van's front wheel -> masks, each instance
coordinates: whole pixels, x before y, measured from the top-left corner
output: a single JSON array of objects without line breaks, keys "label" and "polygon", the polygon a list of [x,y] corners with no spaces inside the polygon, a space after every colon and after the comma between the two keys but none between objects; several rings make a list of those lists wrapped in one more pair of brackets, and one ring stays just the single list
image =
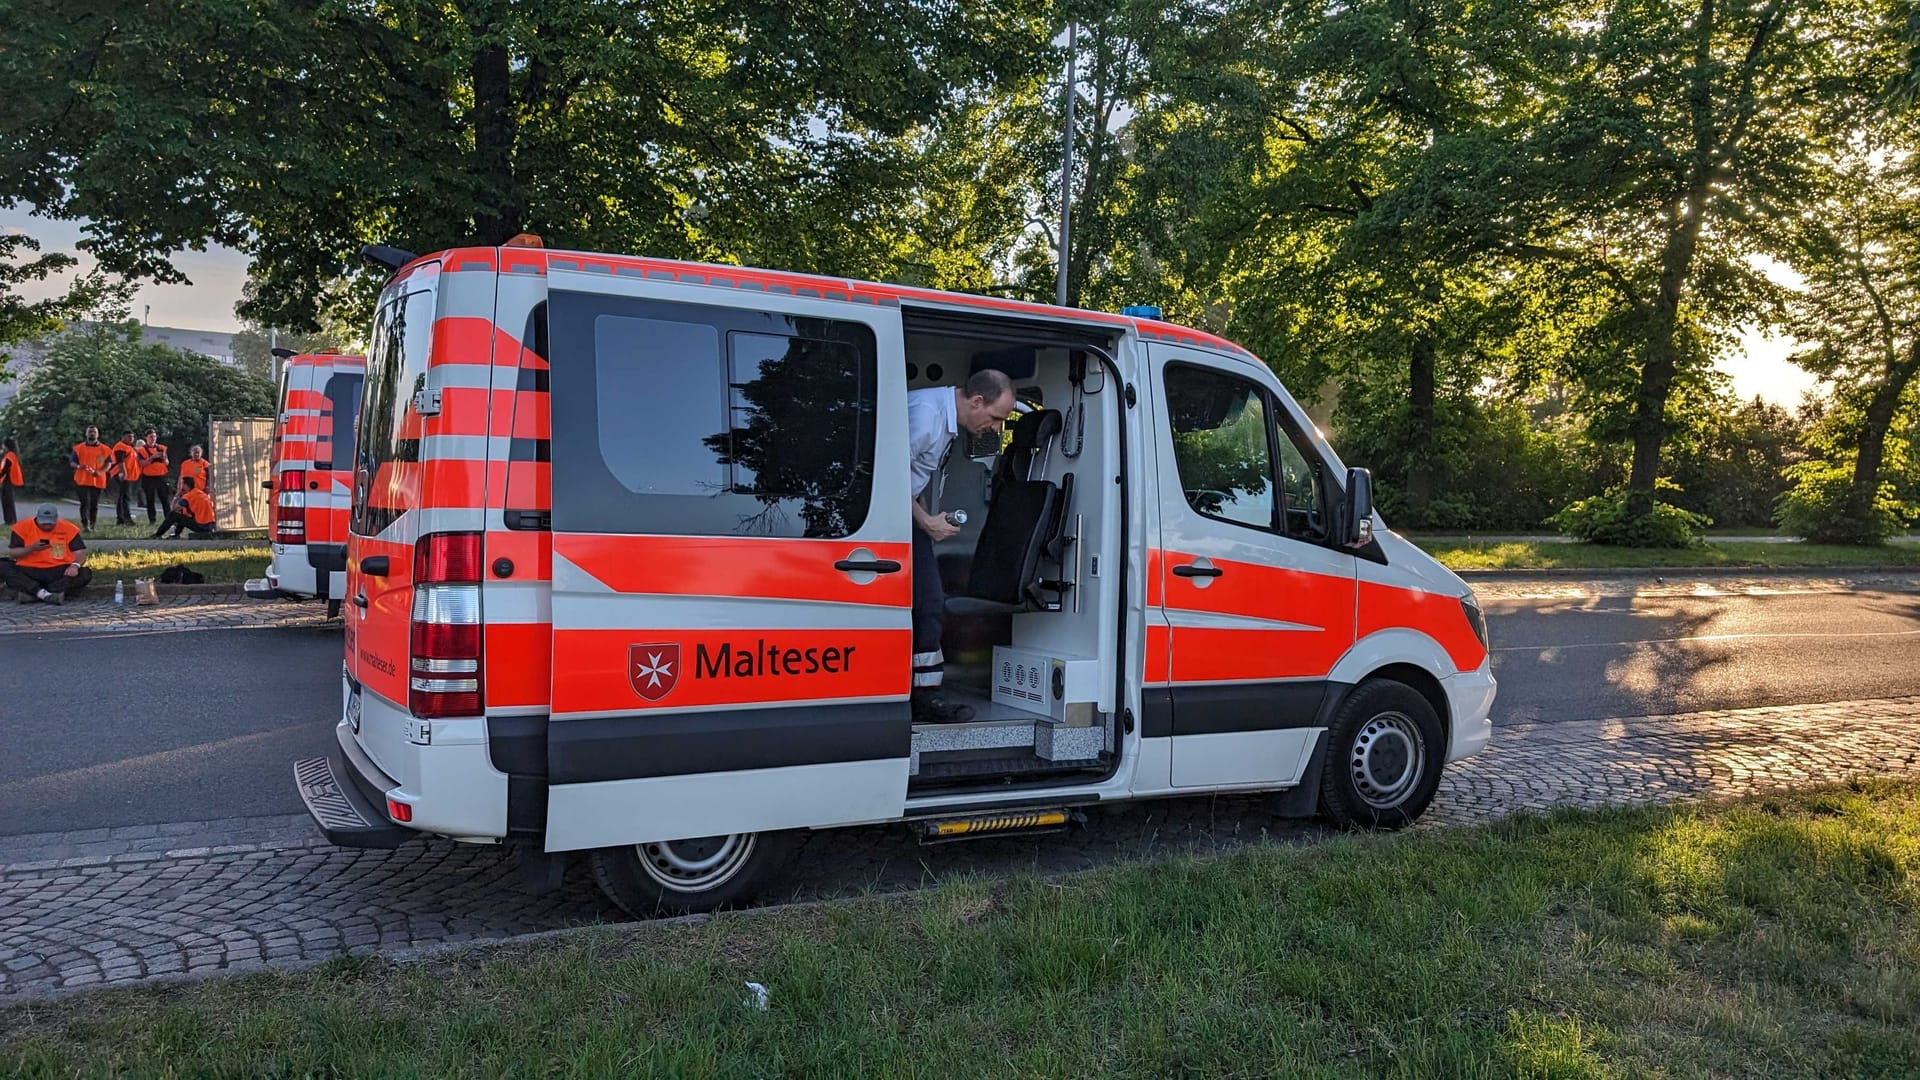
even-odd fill
[{"label": "van's front wheel", "polygon": [[783,833],[743,833],[597,849],[589,857],[594,877],[604,892],[629,915],[640,918],[711,911],[749,901],[766,881],[784,867],[792,850],[790,837]]},{"label": "van's front wheel", "polygon": [[1399,828],[1416,820],[1430,804],[1437,790],[1444,757],[1441,724],[1434,708],[1422,694],[1401,682],[1379,679],[1358,686],[1338,710],[1327,734],[1329,742],[1322,775],[1321,806],[1338,824],[1370,828]]}]

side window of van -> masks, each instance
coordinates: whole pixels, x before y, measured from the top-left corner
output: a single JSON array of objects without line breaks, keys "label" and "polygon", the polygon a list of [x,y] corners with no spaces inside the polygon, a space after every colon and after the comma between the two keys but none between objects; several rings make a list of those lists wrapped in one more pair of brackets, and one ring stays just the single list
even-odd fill
[{"label": "side window of van", "polygon": [[[360,403],[353,458],[355,474],[354,530],[362,536],[376,534],[409,508],[410,491],[396,467],[419,460],[418,430],[410,430],[405,419],[415,392],[424,385],[436,295],[428,289],[386,299],[377,312],[367,359],[364,395]],[[344,467],[347,460],[336,451],[335,468]]]},{"label": "side window of van", "polygon": [[1320,542],[1327,539],[1324,490],[1321,471],[1311,466],[1308,458],[1285,431],[1281,431],[1276,441],[1280,451],[1280,469],[1284,514],[1281,531],[1287,536],[1312,542]]},{"label": "side window of van", "polygon": [[871,329],[861,323],[557,291],[550,298],[555,530],[682,535],[842,538],[857,533],[867,518],[872,492],[877,391],[877,342]]},{"label": "side window of van", "polygon": [[1275,499],[1267,401],[1258,384],[1219,371],[1187,365],[1169,365],[1165,379],[1176,466],[1188,505],[1202,515],[1262,529],[1273,529],[1275,518]]},{"label": "side window of van", "polygon": [[1222,371],[1185,364],[1169,364],[1165,380],[1176,464],[1186,501],[1199,514],[1318,544],[1326,539],[1326,500],[1322,473],[1279,421],[1280,410],[1258,383]]}]

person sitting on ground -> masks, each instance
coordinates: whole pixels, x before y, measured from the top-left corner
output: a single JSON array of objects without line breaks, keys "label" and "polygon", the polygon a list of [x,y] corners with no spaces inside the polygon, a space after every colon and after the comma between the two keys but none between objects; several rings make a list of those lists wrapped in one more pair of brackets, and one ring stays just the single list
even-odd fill
[{"label": "person sitting on ground", "polygon": [[199,489],[195,479],[190,476],[181,480],[182,494],[152,537],[159,540],[168,529],[173,529],[170,538],[180,538],[184,529],[202,537],[212,534],[215,521],[215,513],[210,497]]},{"label": "person sitting on ground", "polygon": [[83,565],[88,555],[79,527],[61,519],[53,505],[42,505],[32,520],[15,525],[10,533],[6,561],[0,563],[0,581],[15,591],[20,604],[38,601],[59,605],[65,595],[83,588],[91,580],[91,571]]}]

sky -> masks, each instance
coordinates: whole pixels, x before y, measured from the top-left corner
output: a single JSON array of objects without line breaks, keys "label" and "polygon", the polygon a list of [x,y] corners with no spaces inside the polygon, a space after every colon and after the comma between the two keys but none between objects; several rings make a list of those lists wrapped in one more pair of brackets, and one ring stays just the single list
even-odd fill
[{"label": "sky", "polygon": [[[140,285],[135,295],[131,314],[153,325],[230,332],[242,328],[234,312],[246,280],[246,259],[241,253],[221,246],[202,251],[187,251],[175,257],[175,265],[192,281],[192,285]],[[1798,405],[1804,392],[1815,387],[1816,379],[1786,359],[1794,344],[1790,339],[1765,336],[1751,330],[1742,339],[1744,354],[1723,359],[1720,366],[1731,375],[1734,392],[1744,400],[1757,396],[1790,409]],[[41,242],[43,252],[60,251],[78,255],[84,269],[92,260],[74,247],[82,234],[78,223],[33,217],[24,208],[0,209],[0,231],[25,232]],[[28,299],[39,299],[62,288],[45,282],[21,290]]]}]

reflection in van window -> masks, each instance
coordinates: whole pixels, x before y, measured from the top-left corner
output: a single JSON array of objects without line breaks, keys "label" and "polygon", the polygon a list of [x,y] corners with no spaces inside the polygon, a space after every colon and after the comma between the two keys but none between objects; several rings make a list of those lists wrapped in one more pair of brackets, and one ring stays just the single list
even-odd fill
[{"label": "reflection in van window", "polygon": [[[420,420],[409,413],[415,393],[424,387],[437,294],[429,288],[384,299],[377,312],[367,358],[365,390],[358,413],[353,531],[365,537],[377,534],[418,502]],[[336,453],[336,469],[345,463]]]},{"label": "reflection in van window", "polygon": [[597,386],[597,429],[600,454],[608,470],[630,493],[712,495],[726,489],[727,473],[703,439],[721,429],[725,422],[724,371],[718,330],[710,325],[659,319],[601,316],[594,324],[594,350]]},{"label": "reflection in van window", "polygon": [[553,342],[554,524],[556,531],[682,535],[838,538],[852,535],[865,524],[872,495],[878,351],[872,330],[861,323],[636,299],[560,293],[550,298]]},{"label": "reflection in van window", "polygon": [[1166,368],[1165,379],[1176,466],[1188,505],[1201,514],[1263,529],[1274,527],[1274,489],[1265,398],[1255,383],[1223,373],[1190,366],[1173,365]]}]

